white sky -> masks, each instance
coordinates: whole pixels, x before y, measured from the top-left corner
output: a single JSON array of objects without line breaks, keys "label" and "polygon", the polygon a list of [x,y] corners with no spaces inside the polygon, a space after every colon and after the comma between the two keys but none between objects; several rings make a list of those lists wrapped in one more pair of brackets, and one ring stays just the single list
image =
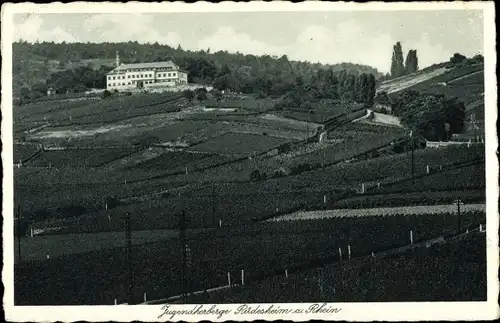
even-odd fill
[{"label": "white sky", "polygon": [[30,41],[81,42],[110,42],[133,41],[166,44],[176,47],[179,43],[184,49],[198,50],[210,48],[212,52],[219,50],[249,54],[288,55],[289,59],[315,62],[330,63],[349,62],[370,65],[385,73],[389,70],[392,48],[396,41],[401,41],[405,57],[408,49],[417,49],[420,68],[447,60],[457,51],[469,57],[483,52],[483,16],[480,10],[440,11],[396,11],[292,12],[239,12],[211,13],[106,14],[19,14],[14,17],[14,38]]}]

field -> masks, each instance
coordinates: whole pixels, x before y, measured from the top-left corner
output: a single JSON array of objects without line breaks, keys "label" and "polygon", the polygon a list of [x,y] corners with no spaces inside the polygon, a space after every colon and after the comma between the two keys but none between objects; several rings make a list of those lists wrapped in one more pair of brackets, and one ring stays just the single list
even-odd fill
[{"label": "field", "polygon": [[409,90],[421,91],[429,93],[443,94],[449,97],[455,97],[464,102],[466,105],[479,99],[484,92],[484,65],[480,64],[480,65],[461,67],[456,67],[444,73],[409,87]]},{"label": "field", "polygon": [[331,119],[343,117],[342,116],[354,114],[361,111],[362,116],[364,113],[364,109],[362,105],[358,104],[351,104],[334,102],[322,101],[315,104],[313,109],[302,109],[289,107],[285,107],[284,109],[277,112],[281,116],[306,122],[321,123],[325,123]]},{"label": "field", "polygon": [[312,302],[390,302],[396,299],[409,302],[422,301],[486,301],[486,286],[487,288],[485,241],[484,234],[473,234],[462,239],[449,241],[426,248],[411,250],[389,257],[366,259],[321,267],[308,271],[278,275],[246,286],[192,296],[188,299],[190,303],[243,303],[302,302],[306,300]]},{"label": "field", "polygon": [[287,139],[275,137],[240,133],[227,133],[225,135],[192,147],[193,150],[216,153],[244,156],[249,156],[266,152],[289,142]]},{"label": "field", "polygon": [[19,163],[20,160],[23,163],[27,162],[38,154],[40,149],[37,145],[30,144],[26,145],[27,144],[23,145],[14,144],[13,147],[13,157],[14,163]]},{"label": "field", "polygon": [[35,159],[30,162],[30,165],[46,167],[50,166],[59,167],[98,167],[113,161],[124,157],[134,152],[134,149],[97,149],[81,149],[59,150],[42,151]]},{"label": "field", "polygon": [[[16,304],[111,304],[126,300],[125,214],[130,213],[130,226],[133,231],[132,266],[135,301],[140,302],[144,292],[151,299],[177,295],[180,291],[180,256],[178,233],[178,216],[184,211],[187,217],[189,256],[189,291],[225,285],[228,271],[235,277],[244,269],[249,283],[255,286],[287,270],[308,279],[316,267],[337,263],[339,249],[350,245],[353,256],[363,256],[408,244],[408,234],[411,229],[416,242],[457,232],[457,220],[452,202],[459,196],[465,204],[485,204],[485,185],[484,146],[415,150],[415,185],[411,180],[411,154],[393,148],[407,140],[407,133],[402,128],[350,122],[366,114],[365,108],[359,105],[323,104],[314,115],[298,109],[275,110],[278,99],[226,98],[221,101],[189,102],[178,94],[167,93],[159,95],[146,94],[78,102],[40,102],[21,107],[16,137],[24,145],[15,145],[15,159],[23,160],[23,166],[15,168],[15,205],[20,208],[24,236],[29,225],[37,229],[59,228],[44,237],[22,238],[23,261],[15,266]],[[273,222],[264,220],[297,213],[336,213],[333,219]],[[310,297],[309,286],[295,284],[268,295],[270,301],[303,292]],[[464,208],[461,229],[484,222],[484,213]],[[380,262],[381,281],[393,275],[387,264]],[[342,297],[361,297],[358,288],[351,294],[343,290]],[[356,209],[378,207],[373,215]],[[319,137],[321,127],[329,131],[320,143]],[[406,207],[398,211],[384,209],[392,206]],[[387,290],[391,284],[384,284],[378,291]],[[359,192],[362,182],[367,192]],[[475,300],[479,292],[467,296]],[[427,268],[435,269],[433,259]],[[408,294],[390,294],[412,298]]]},{"label": "field", "polygon": [[[455,216],[449,215],[444,217],[424,216],[345,218],[332,220],[298,221],[235,227],[230,229],[206,231],[187,237],[190,250],[189,271],[189,290],[197,290],[224,285],[226,281],[226,271],[236,275],[244,268],[249,283],[284,272],[287,267],[293,272],[299,268],[311,268],[338,261],[338,247],[345,249],[348,243],[351,247],[353,258],[408,244],[408,231],[413,230],[415,243],[456,230]],[[125,293],[125,252],[122,248],[72,255],[66,255],[41,262],[24,262],[15,268],[16,283],[19,287],[16,291],[16,304],[66,304],[112,304],[114,299],[123,300]],[[179,251],[176,245],[166,241],[132,246],[134,293],[139,300],[145,292],[151,299],[179,295]],[[463,227],[484,221],[484,214],[468,213],[463,215]],[[69,287],[76,284],[83,287],[75,290]],[[57,270],[58,276],[51,275]],[[34,272],[37,279],[32,280]]]},{"label": "field", "polygon": [[349,208],[365,208],[388,207],[416,205],[434,205],[453,204],[456,199],[460,198],[463,203],[484,203],[486,196],[484,188],[479,190],[448,191],[430,192],[396,193],[394,194],[383,193],[379,194],[359,195],[339,200],[333,203],[332,207],[342,209]]}]

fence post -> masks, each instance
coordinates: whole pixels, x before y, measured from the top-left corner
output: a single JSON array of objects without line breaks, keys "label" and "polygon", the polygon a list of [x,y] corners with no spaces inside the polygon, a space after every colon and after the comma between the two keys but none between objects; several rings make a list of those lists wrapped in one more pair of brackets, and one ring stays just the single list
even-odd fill
[{"label": "fence post", "polygon": [[289,270],[285,269],[285,277],[288,278],[288,271]]},{"label": "fence post", "polygon": [[430,168],[428,164],[426,167],[426,171],[428,175],[430,172]]},{"label": "fence post", "polygon": [[323,203],[326,204],[327,196],[326,198],[326,194],[325,196],[324,194]]},{"label": "fence post", "polygon": [[144,298],[144,303],[148,302],[147,301],[147,295],[145,292],[143,296]]},{"label": "fence post", "polygon": [[339,260],[342,261],[342,251],[340,247],[339,248]]},{"label": "fence post", "polygon": [[241,272],[241,285],[244,286],[244,269],[242,269]]},{"label": "fence post", "polygon": [[228,284],[229,287],[231,287],[231,279],[230,272],[227,272]]},{"label": "fence post", "polygon": [[371,254],[373,258],[375,257],[374,252],[371,253]]},{"label": "fence post", "polygon": [[219,223],[219,227],[222,227],[222,221],[220,218]]},{"label": "fence post", "polygon": [[114,301],[114,305],[117,305],[117,299],[115,297]]},{"label": "fence post", "polygon": [[410,230],[410,244],[413,244],[413,232],[414,231]]},{"label": "fence post", "polygon": [[380,189],[381,185],[379,181],[377,184],[377,188]]},{"label": "fence post", "polygon": [[349,244],[348,246],[348,258],[350,261],[351,257],[351,248]]},{"label": "fence post", "polygon": [[361,193],[365,193],[365,185],[363,182],[361,185]]},{"label": "fence post", "polygon": [[479,227],[479,232],[482,232],[483,231],[482,226],[482,224],[480,224]]}]

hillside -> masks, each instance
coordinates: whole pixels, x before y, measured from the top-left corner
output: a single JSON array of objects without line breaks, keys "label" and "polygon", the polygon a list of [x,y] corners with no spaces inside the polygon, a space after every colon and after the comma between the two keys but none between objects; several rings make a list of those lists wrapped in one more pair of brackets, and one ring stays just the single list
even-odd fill
[{"label": "hillside", "polygon": [[196,52],[157,44],[140,44],[136,42],[118,43],[63,43],[59,44],[46,42],[33,44],[25,42],[15,42],[13,46],[14,97],[24,96],[30,91],[35,90],[40,97],[45,92],[48,86],[57,87],[56,81],[50,79],[54,73],[64,71],[70,72],[78,67],[101,72],[95,77],[104,80],[105,74],[113,64],[118,50],[121,63],[150,62],[172,60],[183,69],[188,71],[189,82],[205,84],[213,84],[218,88],[227,88],[238,92],[249,93],[282,94],[291,86],[290,82],[299,77],[306,81],[312,78],[318,70],[332,70],[335,74],[343,70],[348,74],[373,74],[377,79],[383,75],[370,66],[347,63],[328,65],[288,60],[286,55],[279,57],[266,55],[262,56],[246,55],[239,53],[230,53],[221,51],[213,53],[209,50]]},{"label": "hillside", "polygon": [[387,92],[390,98],[398,95],[405,90],[410,90],[432,94],[442,94],[448,97],[455,97],[460,101],[464,102],[466,110],[468,114],[474,112],[477,120],[484,119],[484,64],[470,60],[464,64],[454,65],[450,63],[444,64],[439,64],[431,68],[427,69],[408,75],[382,82],[377,89],[377,92]]}]

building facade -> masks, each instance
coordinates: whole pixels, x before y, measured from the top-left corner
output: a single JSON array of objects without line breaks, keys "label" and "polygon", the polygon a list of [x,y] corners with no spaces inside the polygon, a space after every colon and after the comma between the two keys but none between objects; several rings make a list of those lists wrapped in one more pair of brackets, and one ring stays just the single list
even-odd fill
[{"label": "building facade", "polygon": [[165,62],[159,62],[128,64],[120,64],[117,57],[117,67],[111,71],[106,76],[106,88],[110,91],[126,91],[136,89],[142,89],[164,87],[175,87],[180,85],[184,85],[188,83],[188,77],[187,72],[183,71],[171,61]]}]

